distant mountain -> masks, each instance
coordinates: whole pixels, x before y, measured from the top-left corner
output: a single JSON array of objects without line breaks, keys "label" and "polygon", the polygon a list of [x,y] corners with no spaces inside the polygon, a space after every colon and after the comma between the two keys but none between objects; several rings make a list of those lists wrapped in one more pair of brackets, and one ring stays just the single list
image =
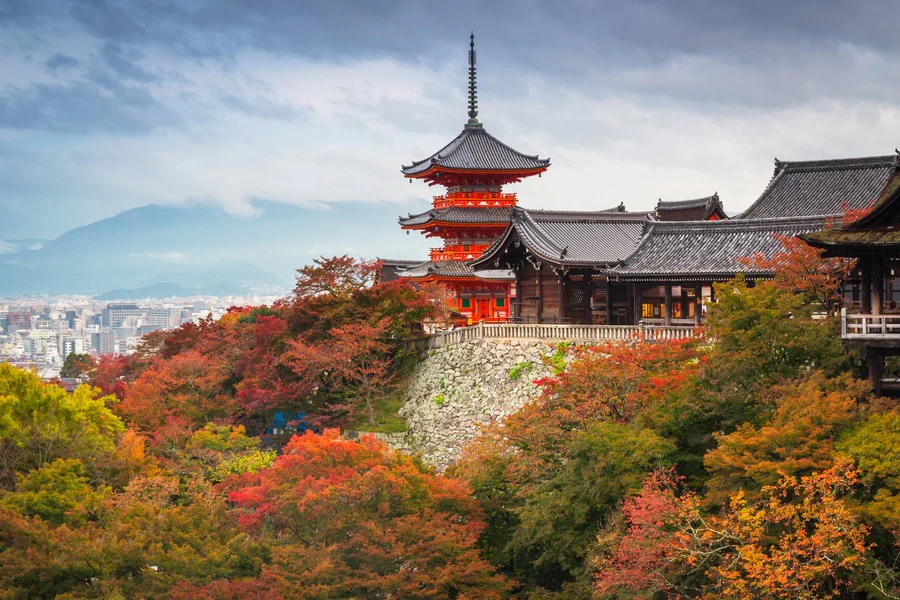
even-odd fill
[{"label": "distant mountain", "polygon": [[350,254],[363,257],[424,258],[427,254],[428,242],[420,236],[404,236],[396,222],[398,214],[425,210],[425,203],[407,205],[368,203],[345,203],[316,208],[263,201],[254,202],[255,214],[247,217],[235,216],[210,203],[181,206],[148,205],[126,211],[115,216],[71,230],[51,241],[30,240],[30,244],[17,243],[13,250],[0,254],[0,294],[29,293],[96,293],[108,290],[134,290],[161,283],[173,284],[191,290],[215,287],[246,291],[292,287],[295,270],[320,255]]},{"label": "distant mountain", "polygon": [[[241,285],[229,282],[222,282],[193,287],[189,287],[169,282],[163,282],[137,288],[123,288],[111,290],[94,296],[94,300],[105,301],[138,300],[143,299],[183,298],[195,296],[230,296],[247,294],[248,289]],[[278,288],[273,287],[271,291],[277,291]]]}]

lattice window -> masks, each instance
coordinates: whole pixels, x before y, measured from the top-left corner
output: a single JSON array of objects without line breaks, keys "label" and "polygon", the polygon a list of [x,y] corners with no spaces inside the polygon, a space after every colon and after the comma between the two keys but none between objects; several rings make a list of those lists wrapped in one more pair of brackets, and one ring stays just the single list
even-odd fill
[{"label": "lattice window", "polygon": [[584,291],[583,287],[579,286],[571,286],[567,288],[567,304],[571,306],[583,306],[585,298]]}]

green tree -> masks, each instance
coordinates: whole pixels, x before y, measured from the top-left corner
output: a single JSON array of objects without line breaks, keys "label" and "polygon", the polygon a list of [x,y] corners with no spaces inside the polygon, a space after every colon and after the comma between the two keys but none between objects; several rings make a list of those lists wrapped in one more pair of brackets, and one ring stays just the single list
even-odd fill
[{"label": "green tree", "polygon": [[96,366],[96,362],[89,354],[82,354],[70,353],[66,358],[63,365],[60,370],[60,377],[65,378],[75,378],[84,382]]},{"label": "green tree", "polygon": [[87,467],[99,465],[104,457],[114,453],[117,435],[125,430],[124,424],[108,409],[107,404],[115,401],[114,396],[99,397],[96,389],[83,385],[70,394],[55,385],[43,383],[35,373],[19,369],[0,362],[0,487],[12,488],[15,483],[15,474],[42,466],[59,458],[73,458],[82,460]]},{"label": "green tree", "polygon": [[57,459],[51,463],[46,464],[23,475],[18,476],[16,491],[0,494],[0,506],[14,509],[26,516],[37,516],[58,526],[64,522],[79,523],[97,513],[101,503],[110,493],[109,488],[102,487],[96,491],[88,482],[83,464],[78,459]]}]

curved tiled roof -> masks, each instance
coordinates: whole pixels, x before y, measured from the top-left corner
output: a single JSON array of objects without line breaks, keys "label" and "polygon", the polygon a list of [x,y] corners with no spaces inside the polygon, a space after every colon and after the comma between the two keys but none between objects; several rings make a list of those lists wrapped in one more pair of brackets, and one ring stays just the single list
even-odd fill
[{"label": "curved tiled roof", "polygon": [[769,257],[781,250],[782,246],[776,235],[796,235],[821,229],[828,219],[822,217],[790,218],[680,222],[657,221],[650,224],[646,234],[635,251],[620,265],[610,270],[609,275],[621,279],[663,281],[667,280],[702,281],[726,280],[740,273],[767,278],[771,273],[760,271],[743,264],[740,260],[759,254]]},{"label": "curved tiled roof", "polygon": [[488,133],[480,123],[468,124],[457,137],[443,148],[427,158],[402,167],[403,174],[409,176],[426,173],[433,168],[443,168],[459,170],[500,171],[522,171],[546,169],[549,165],[549,159],[540,159],[537,155],[533,156],[526,155],[510,147]]},{"label": "curved tiled roof", "polygon": [[529,210],[521,208],[514,208],[509,227],[480,257],[472,262],[476,269],[492,267],[501,250],[511,238],[515,234],[534,256],[550,262],[566,266],[599,265],[616,263],[631,254],[641,239],[644,228],[651,216],[647,213],[609,212],[605,211],[578,212]]},{"label": "curved tiled roof", "polygon": [[415,215],[411,214],[407,218],[399,217],[400,226],[409,227],[423,225],[432,222],[455,223],[492,223],[505,224],[509,219],[512,207],[459,207],[451,206],[445,208],[433,209]]},{"label": "curved tiled roof", "polygon": [[478,277],[484,279],[514,279],[514,275],[509,270],[495,269],[475,273],[469,261],[459,261],[449,260],[447,261],[427,261],[401,272],[399,276],[410,278],[422,278],[434,275],[442,277]]},{"label": "curved tiled roof", "polygon": [[898,155],[814,161],[784,162],[777,160],[773,177],[759,199],[735,219],[751,219],[842,214],[849,209],[861,209],[870,206],[897,172]]},{"label": "curved tiled roof", "polygon": [[727,218],[717,192],[711,196],[695,199],[679,201],[665,201],[659,200],[656,209],[656,214],[661,220],[672,221],[705,220],[716,214],[720,218]]}]

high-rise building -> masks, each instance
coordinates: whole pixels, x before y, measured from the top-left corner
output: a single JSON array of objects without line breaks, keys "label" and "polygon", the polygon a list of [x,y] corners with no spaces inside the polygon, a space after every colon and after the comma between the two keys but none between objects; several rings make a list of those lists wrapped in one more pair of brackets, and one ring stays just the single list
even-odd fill
[{"label": "high-rise building", "polygon": [[144,316],[144,309],[140,308],[137,304],[112,303],[107,305],[103,310],[103,325],[107,327],[121,327],[130,319],[136,319]]},{"label": "high-rise building", "polygon": [[146,309],[146,314],[145,325],[151,327],[158,329],[169,329],[179,326],[179,309],[162,307],[151,307]]},{"label": "high-rise building", "polygon": [[98,335],[96,348],[98,353],[102,355],[105,354],[112,354],[117,352],[116,343],[116,335],[114,331],[110,330],[104,330],[96,334]]}]

